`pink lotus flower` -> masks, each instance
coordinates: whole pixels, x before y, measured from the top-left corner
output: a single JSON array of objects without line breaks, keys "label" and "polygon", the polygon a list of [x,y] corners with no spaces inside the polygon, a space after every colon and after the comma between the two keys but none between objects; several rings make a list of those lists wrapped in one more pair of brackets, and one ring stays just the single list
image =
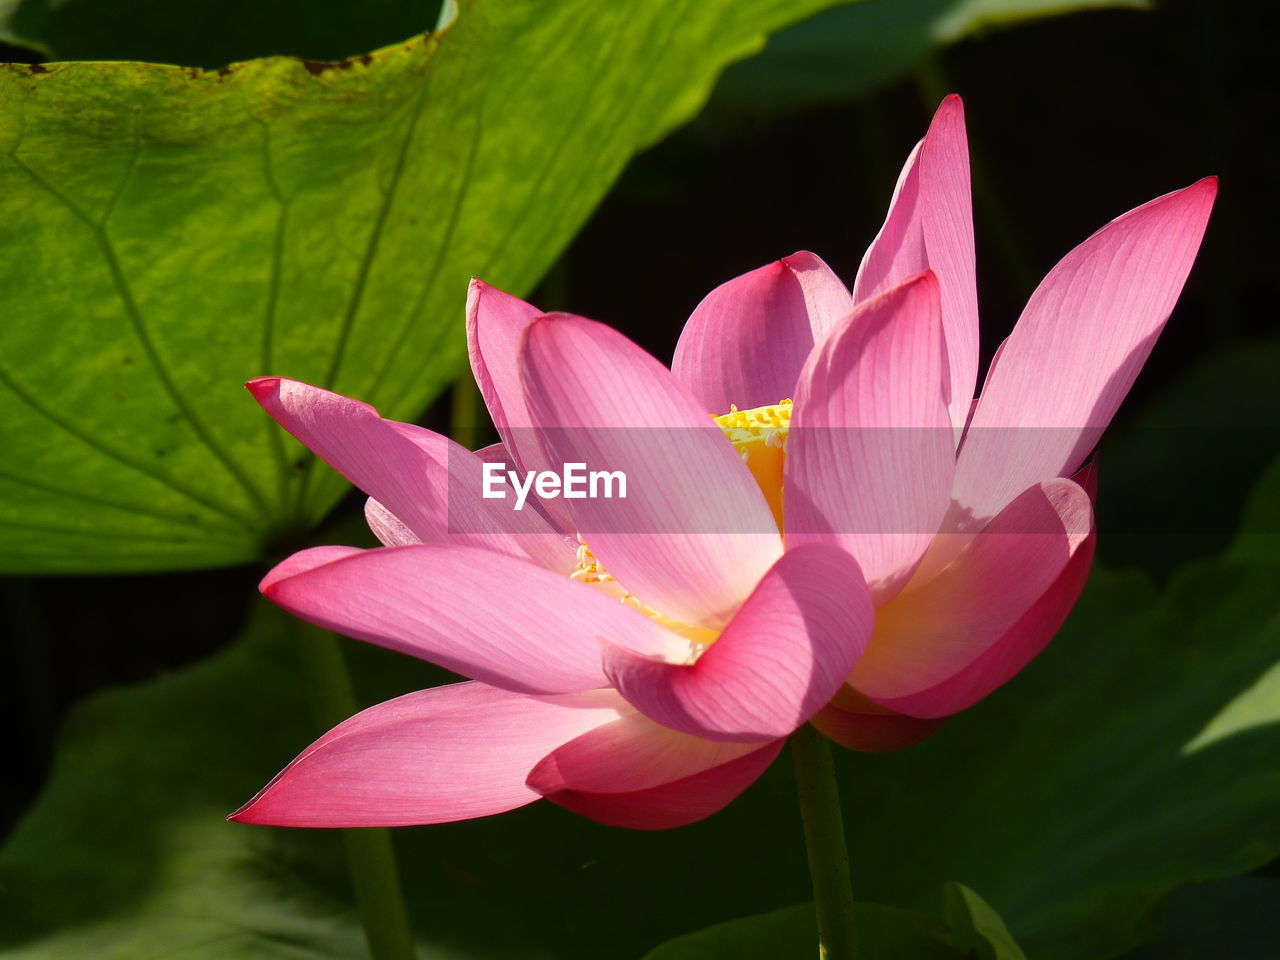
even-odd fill
[{"label": "pink lotus flower", "polygon": [[[587,319],[539,310],[475,280],[467,303],[471,365],[504,444],[478,456],[427,430],[382,419],[370,406],[292,380],[256,379],[248,387],[282,425],[371,496],[366,516],[385,548],[320,547],[291,556],[263,580],[263,593],[284,608],[329,629],[430,660],[473,679],[411,694],[364,711],[321,737],[233,817],[244,822],[305,826],[405,825],[486,816],[543,798],[607,823],[657,829],[699,820],[729,802],[771,763],[788,734],[810,719],[836,741],[861,750],[908,746],[1013,676],[1051,639],[1085,583],[1095,542],[1086,457],[1130,386],[1180,292],[1206,223],[1216,184],[1210,179],[1148,203],[1109,224],[1062,260],[1037,289],[976,400],[977,320],[967,154],[960,100],[949,97],[906,164],[886,220],[849,291],[817,256],[801,252],[717,287],[690,316],[670,371],[615,331]],[[527,470],[571,461],[626,473],[628,499],[544,499],[528,511],[479,497],[485,458],[506,459]]]},{"label": "pink lotus flower", "polygon": [[[324,627],[433,661],[472,678],[472,682],[418,692],[363,711],[312,745],[234,818],[246,822],[304,826],[399,825],[480,817],[514,808],[542,796],[604,822],[642,828],[668,827],[700,819],[729,802],[773,761],[786,737],[831,699],[856,661],[870,634],[873,609],[856,563],[839,546],[817,543],[784,552],[779,534],[715,533],[754,513],[761,528],[773,524],[764,496],[722,432],[664,367],[614,331],[586,319],[563,316],[541,317],[515,300],[475,285],[472,314],[515,358],[519,337],[526,391],[501,396],[505,424],[521,417],[559,425],[574,417],[637,426],[680,424],[688,460],[674,463],[627,445],[629,430],[579,431],[576,437],[620,441],[600,454],[628,474],[632,515],[657,514],[706,533],[597,533],[586,510],[578,526],[643,602],[619,603],[620,592],[588,552],[535,511],[514,512],[509,502],[448,497],[452,482],[480,490],[481,458],[426,430],[383,420],[363,404],[293,381],[266,378],[249,384],[256,397],[289,430],[373,496],[367,514],[386,549],[320,547],[291,556],[265,578],[261,588],[272,601]],[[469,533],[466,510],[488,511]],[[629,390],[605,395],[604,386],[618,381]],[[485,353],[490,364],[501,358],[500,347]],[[585,379],[564,377],[568,363]]]}]

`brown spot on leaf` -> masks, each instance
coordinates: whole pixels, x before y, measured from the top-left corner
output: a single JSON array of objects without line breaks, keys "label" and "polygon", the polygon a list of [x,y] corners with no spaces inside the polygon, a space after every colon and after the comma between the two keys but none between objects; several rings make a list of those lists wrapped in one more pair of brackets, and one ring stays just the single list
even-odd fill
[{"label": "brown spot on leaf", "polygon": [[302,59],[300,61],[306,70],[313,75],[318,75],[322,74],[326,71],[335,69],[348,70],[353,66],[353,61],[349,59],[347,60],[328,62]]}]

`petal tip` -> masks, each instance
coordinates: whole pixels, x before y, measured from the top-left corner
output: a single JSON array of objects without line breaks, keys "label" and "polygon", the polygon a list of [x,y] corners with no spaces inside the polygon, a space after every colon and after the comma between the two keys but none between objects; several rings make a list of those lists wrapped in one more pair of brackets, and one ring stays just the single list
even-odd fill
[{"label": "petal tip", "polygon": [[468,281],[465,312],[469,337],[474,337],[476,325],[480,319],[481,301],[497,292],[496,288],[480,278],[473,276]]},{"label": "petal tip", "polygon": [[536,338],[542,339],[555,336],[561,332],[573,328],[581,329],[589,325],[596,325],[596,321],[591,321],[568,312],[554,311],[536,315],[527,322],[521,334],[521,350]]},{"label": "petal tip", "polygon": [[902,287],[910,287],[918,284],[922,284],[926,286],[938,286],[938,279],[936,273],[931,269],[926,269],[918,273],[907,277],[903,282]]},{"label": "petal tip", "polygon": [[276,564],[263,576],[258,585],[258,589],[261,595],[272,602],[280,605],[276,597],[280,584],[294,574],[292,556]]},{"label": "petal tip", "polygon": [[821,257],[809,250],[799,250],[775,262],[775,266],[780,266],[794,274],[802,274],[808,271],[816,270],[830,272],[830,268]]},{"label": "petal tip", "polygon": [[887,289],[873,298],[885,302],[891,302],[902,300],[921,295],[935,299],[939,298],[941,290],[940,283],[933,269],[926,269],[907,277],[898,284]]},{"label": "petal tip", "polygon": [[281,377],[267,376],[254,378],[245,383],[245,388],[262,404],[269,396],[277,392],[282,381]]},{"label": "petal tip", "polygon": [[1214,174],[1202,178],[1185,187],[1157,199],[1154,203],[1167,202],[1183,205],[1189,214],[1193,210],[1207,219],[1217,195],[1219,178]]},{"label": "petal tip", "polygon": [[[295,553],[276,564],[262,579],[259,584],[259,591],[269,600],[283,606],[276,596],[278,589],[285,581],[290,580],[323,566],[354,555],[368,552],[361,548],[339,545],[308,548]],[[383,548],[383,552],[388,552],[397,548]]]},{"label": "petal tip", "polygon": [[954,92],[944,97],[939,103],[930,122],[926,136],[926,140],[936,137],[940,131],[956,124],[961,132],[965,124],[965,114],[963,102],[960,96]]},{"label": "petal tip", "polygon": [[1219,177],[1216,175],[1211,175],[1202,178],[1191,185],[1187,190],[1196,192],[1211,203],[1215,200],[1218,192],[1219,184]]},{"label": "petal tip", "polygon": [[259,806],[259,802],[265,790],[261,791],[225,817],[225,821],[243,824],[260,824],[260,819],[254,815],[254,810]]},{"label": "petal tip", "polygon": [[545,797],[565,789],[566,781],[559,768],[553,751],[535,764],[526,777],[525,784],[529,789]]}]

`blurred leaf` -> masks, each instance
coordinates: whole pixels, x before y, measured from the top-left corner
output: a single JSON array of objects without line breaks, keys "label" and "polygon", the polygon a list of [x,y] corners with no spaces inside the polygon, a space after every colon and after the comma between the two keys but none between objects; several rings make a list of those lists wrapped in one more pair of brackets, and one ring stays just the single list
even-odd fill
[{"label": "blurred leaf", "polygon": [[[72,714],[50,786],[36,815],[17,830],[0,862],[0,955],[15,957],[75,957],[126,960],[163,955],[220,958],[359,957],[364,946],[360,933],[344,906],[322,890],[293,883],[294,871],[312,871],[333,882],[312,860],[341,862],[340,837],[335,833],[314,833],[300,846],[288,832],[238,831],[222,820],[238,797],[255,787],[246,765],[273,762],[272,744],[281,736],[304,737],[309,713],[304,691],[280,679],[298,673],[279,618],[260,619],[253,639],[206,663],[145,686],[95,696]],[[37,943],[24,943],[35,932],[44,937]]]},{"label": "blurred leaf", "polygon": [[1280,456],[1259,481],[1256,494],[1250,501],[1243,514],[1241,532],[1232,548],[1232,555],[1244,561],[1270,566],[1280,566]]},{"label": "blurred leaf", "polygon": [[[207,662],[137,688],[100,694],[76,709],[64,734],[51,784],[0,856],[0,954],[8,960],[51,960],[58,957],[128,960],[154,956],[161,943],[169,955],[192,959],[364,957],[337,832],[244,827],[223,819],[317,734],[285,616],[264,606],[243,641]],[[693,828],[656,835],[602,828],[545,803],[506,815],[468,823],[397,831],[411,910],[427,957],[466,960],[631,957],[701,921],[712,908],[767,909],[778,885],[787,896],[787,876],[778,858],[760,859],[740,841],[760,824],[750,804]],[[401,656],[349,644],[364,693],[376,699],[442,680],[443,674]],[[798,828],[789,816],[779,827],[787,840],[798,840]],[[804,864],[793,864],[803,890]]]},{"label": "blurred leaf", "polygon": [[465,283],[473,273],[517,294],[528,291],[586,218],[633,153],[688,117],[726,61],[761,42],[761,35],[833,1],[759,0],[602,6],[588,0],[469,0],[449,30],[331,65],[274,57],[210,71],[125,62],[0,66],[0,238],[7,311],[0,339],[0,570],[38,572],[168,569],[244,562],[309,528],[344,491],[343,481],[284,438],[239,387],[246,378],[267,373],[296,377],[360,397],[398,419],[416,416],[461,365]]},{"label": "blurred leaf", "polygon": [[[1280,633],[1274,566],[1230,554],[1181,572],[1161,597],[1140,577],[1098,571],[1063,635],[1022,676],[917,748],[892,756],[839,754],[858,899],[929,913],[937,908],[939,886],[950,877],[982,892],[1035,960],[1105,960],[1155,933],[1166,894],[1189,882],[1240,874],[1270,860],[1280,851],[1280,725],[1274,708]],[[245,641],[206,663],[134,689],[98,695],[75,712],[63,738],[52,782],[0,856],[0,952],[9,960],[51,960],[55,957],[135,960],[160,942],[186,957],[358,956],[359,944],[337,838],[330,832],[241,827],[221,820],[313,739],[308,707],[281,615],[264,613]],[[631,956],[707,923],[778,909],[809,896],[796,804],[785,764],[777,764],[757,787],[722,813],[693,827],[656,834],[607,829],[545,804],[480,821],[397,831],[411,910],[422,940],[441,957],[599,959],[603,943],[613,956]],[[442,674],[385,651],[349,644],[365,703],[441,680]]]},{"label": "blurred leaf", "polygon": [[1170,897],[1166,905],[1164,926],[1156,938],[1129,956],[1125,960],[1223,960],[1274,960],[1280,940],[1275,920],[1280,910],[1280,879],[1250,876],[1194,886],[1177,892]]},{"label": "blurred leaf", "polygon": [[[718,960],[723,957],[738,960],[791,960],[816,954],[818,932],[813,904],[803,904],[764,914],[722,923],[666,942],[646,955],[644,960]],[[944,927],[936,917],[876,904],[856,903],[855,910],[860,954],[869,958],[892,958],[896,960],[955,960],[962,955],[946,947],[938,938]]]},{"label": "blurred leaf", "polygon": [[16,11],[20,6],[23,0],[0,0],[0,42],[8,44],[19,45],[25,42],[14,29],[11,21]]},{"label": "blurred leaf", "polygon": [[0,34],[40,49],[59,60],[136,60],[214,68],[235,61],[284,54],[319,60],[336,60],[362,53],[428,29],[436,20],[441,0],[321,0],[185,0],[181,3],[140,0],[4,0],[0,5]]},{"label": "blurred leaf", "polygon": [[900,78],[939,47],[954,43],[991,25],[1001,26],[1082,10],[1119,7],[1145,9],[1152,5],[1146,0],[869,0],[858,5],[829,10],[774,36],[762,54],[727,71],[716,93],[716,104],[754,110],[791,110],[810,105],[853,98]]},{"label": "blurred leaf", "polygon": [[1203,354],[1184,374],[1109,430],[1100,446],[1101,487],[1098,507],[1099,527],[1107,533],[1100,545],[1101,555],[1112,566],[1136,564],[1162,579],[1189,558],[1215,555],[1226,548],[1238,529],[1248,536],[1264,534],[1273,536],[1274,557],[1280,558],[1274,539],[1280,532],[1280,496],[1255,498],[1254,515],[1243,514],[1251,490],[1280,451],[1280,400],[1274,388],[1275,371],[1280,368],[1280,338],[1235,344]]},{"label": "blurred leaf", "polygon": [[[1098,570],[1061,635],[1024,674],[921,746],[897,755],[863,758],[846,794],[848,809],[865,816],[852,847],[859,898],[923,908],[930,902],[930,879],[951,876],[981,891],[999,910],[1027,954],[1037,960],[1088,960],[1116,956],[1151,934],[1164,896],[1186,883],[1245,873],[1280,854],[1280,671],[1280,603],[1273,564],[1236,552],[1179,570],[1161,597],[1141,576]],[[1280,495],[1280,485],[1263,484],[1256,500]]]},{"label": "blurred leaf", "polygon": [[1026,956],[1018,946],[1000,916],[974,891],[960,883],[948,882],[945,886],[945,916],[952,933],[946,938],[948,943],[966,955],[982,960],[1026,960]]}]

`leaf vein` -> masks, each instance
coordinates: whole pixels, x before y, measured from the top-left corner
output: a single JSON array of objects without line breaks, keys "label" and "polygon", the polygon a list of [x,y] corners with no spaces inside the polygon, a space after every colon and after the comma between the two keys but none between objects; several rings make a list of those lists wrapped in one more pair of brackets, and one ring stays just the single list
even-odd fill
[{"label": "leaf vein", "polygon": [[[160,356],[134,298],[105,225],[106,221],[96,222],[52,184],[42,177],[13,152],[11,158],[31,179],[60,201],[89,228],[96,240],[128,319],[163,387],[178,411],[188,422],[197,436],[231,475],[264,510],[267,505],[261,491],[251,482],[240,466],[218,442],[181,393]],[[242,521],[249,530],[257,530],[256,518],[250,513],[242,513],[238,507],[222,504],[220,510]],[[136,162],[136,152],[125,177],[129,177]]]},{"label": "leaf vein", "polygon": [[143,474],[206,508],[235,522],[251,532],[257,531],[242,517],[217,501],[212,500],[181,482],[103,443],[90,434],[74,425],[72,421],[40,403],[33,395],[20,385],[6,369],[0,366],[0,381],[24,404],[36,413],[76,439],[103,455]]},{"label": "leaf vein", "polygon": [[[377,395],[396,358],[401,352],[439,278],[460,220],[461,211],[468,195],[475,161],[483,135],[485,99],[481,99],[477,107],[475,127],[467,157],[455,194],[445,232],[421,291],[399,326],[383,362],[366,395],[372,397]],[[426,354],[433,355],[449,333],[450,327],[442,323]],[[410,380],[387,408],[397,410],[406,392],[413,387],[415,381]]]},{"label": "leaf vein", "polygon": [[348,341],[363,299],[385,227],[396,198],[406,168],[409,149],[424,109],[425,100],[435,73],[433,69],[428,71],[411,109],[406,131],[398,149],[390,181],[379,209],[357,273],[355,285],[340,327],[330,368],[325,381],[326,387],[332,389],[340,372]]},{"label": "leaf vein", "polygon": [[226,531],[239,537],[238,528],[231,526],[204,526],[197,515],[184,516],[157,509],[147,505],[131,503],[93,494],[82,490],[61,488],[57,485],[34,479],[0,468],[0,479],[16,484],[29,487],[53,495],[86,502],[134,514],[188,526],[199,525],[204,529]]},{"label": "leaf vein", "polygon": [[[269,376],[274,373],[274,339],[283,265],[284,248],[291,202],[282,192],[274,172],[269,126],[251,112],[250,116],[262,126],[263,170],[270,194],[281,207],[274,236],[261,345],[261,366],[260,375]],[[279,476],[277,492],[281,509],[287,507],[290,470],[281,429],[272,419],[266,417],[264,426],[268,433],[268,443],[277,464]]]}]

